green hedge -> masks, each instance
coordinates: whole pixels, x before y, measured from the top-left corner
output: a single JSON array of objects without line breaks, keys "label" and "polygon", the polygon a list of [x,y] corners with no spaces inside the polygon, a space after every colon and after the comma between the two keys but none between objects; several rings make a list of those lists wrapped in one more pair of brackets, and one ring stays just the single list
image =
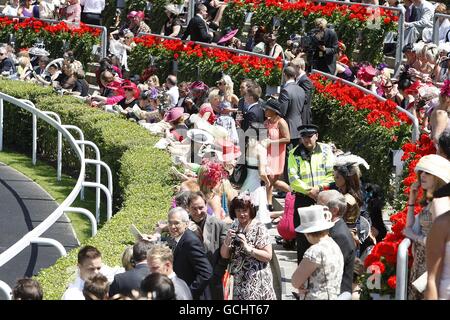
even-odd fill
[{"label": "green hedge", "polygon": [[[85,139],[95,142],[100,150],[103,159],[110,167],[113,173],[116,198],[122,200],[114,205],[120,209],[109,222],[104,224],[95,237],[89,239],[81,245],[90,244],[100,249],[105,263],[111,266],[121,265],[120,257],[125,247],[133,242],[133,238],[129,231],[129,227],[132,222],[140,229],[148,233],[152,231],[156,222],[166,216],[172,193],[172,181],[168,174],[168,168],[172,164],[167,152],[152,148],[158,139],[150,135],[148,131],[135,124],[107,113],[87,107],[74,97],[55,96],[50,89],[21,82],[0,80],[0,88],[3,93],[33,101],[39,109],[59,113],[64,124],[72,124],[80,127],[85,135]],[[37,277],[43,288],[46,299],[60,299],[68,283],[75,278],[77,250],[71,250],[67,256],[60,259],[52,266],[41,271]],[[20,146],[21,151],[30,153],[31,139],[31,116],[5,102],[4,141],[6,146]],[[38,121],[38,143],[40,156],[52,162],[56,159],[56,131],[42,121]],[[64,169],[75,174],[79,163],[65,143],[63,158]]]}]

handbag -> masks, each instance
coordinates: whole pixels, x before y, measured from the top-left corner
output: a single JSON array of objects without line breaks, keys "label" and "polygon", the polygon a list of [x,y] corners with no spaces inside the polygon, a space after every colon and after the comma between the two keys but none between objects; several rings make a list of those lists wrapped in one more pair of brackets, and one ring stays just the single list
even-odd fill
[{"label": "handbag", "polygon": [[240,185],[242,185],[246,179],[247,175],[247,168],[245,164],[238,164],[234,169],[232,174],[230,177],[230,181],[235,184]]},{"label": "handbag", "polygon": [[285,240],[292,240],[296,238],[296,234],[293,219],[294,221],[294,210],[295,200],[295,196],[290,192],[286,194],[285,202],[285,206],[283,215],[280,221],[277,226],[277,230],[281,237]]},{"label": "handbag", "polygon": [[224,300],[233,300],[234,278],[230,271],[231,268],[229,263],[227,270],[226,270],[222,279]]}]

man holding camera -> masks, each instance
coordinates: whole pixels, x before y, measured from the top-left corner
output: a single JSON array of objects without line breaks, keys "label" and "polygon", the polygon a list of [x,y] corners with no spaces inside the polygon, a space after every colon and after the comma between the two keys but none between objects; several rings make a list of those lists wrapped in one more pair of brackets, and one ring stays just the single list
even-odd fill
[{"label": "man holding camera", "polygon": [[311,65],[312,63],[312,68],[327,73],[334,75],[336,72],[336,62],[338,50],[338,38],[336,32],[332,29],[327,27],[327,21],[322,18],[317,18],[315,21],[315,28],[313,35],[313,47],[312,58]]}]

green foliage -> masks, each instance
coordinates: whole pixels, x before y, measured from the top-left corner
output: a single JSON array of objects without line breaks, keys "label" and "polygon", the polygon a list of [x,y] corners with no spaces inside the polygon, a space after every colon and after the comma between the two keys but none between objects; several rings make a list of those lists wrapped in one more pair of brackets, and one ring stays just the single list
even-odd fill
[{"label": "green foliage", "polygon": [[[0,80],[0,87],[3,93],[19,97],[25,97],[35,102],[39,109],[55,112],[61,116],[62,123],[76,125],[82,129],[86,139],[96,143],[100,150],[103,159],[110,167],[113,173],[115,198],[122,201],[115,203],[118,211],[110,221],[104,224],[96,236],[83,242],[82,245],[90,244],[100,249],[105,263],[112,266],[121,265],[120,257],[125,247],[133,242],[133,238],[129,231],[129,227],[132,222],[145,233],[150,233],[158,220],[164,218],[170,205],[172,190],[172,181],[168,173],[170,158],[165,152],[152,148],[158,138],[151,136],[148,131],[135,124],[107,113],[88,107],[75,98],[55,95],[48,89],[21,82]],[[76,268],[76,258],[78,250],[72,250],[67,256],[60,259],[52,266],[41,271],[37,277],[43,288],[46,299],[60,299],[68,283],[74,279]],[[4,143],[8,146],[21,146],[22,151],[30,152],[31,136],[31,122],[23,120],[25,115],[9,104],[5,103]],[[56,157],[56,129],[50,130],[43,121],[38,121],[38,144],[40,157],[53,162]],[[64,169],[72,174],[76,174],[79,163],[65,142],[63,156]],[[92,181],[94,170],[90,168],[89,173]],[[89,153],[89,158],[94,158],[95,154]]]}]

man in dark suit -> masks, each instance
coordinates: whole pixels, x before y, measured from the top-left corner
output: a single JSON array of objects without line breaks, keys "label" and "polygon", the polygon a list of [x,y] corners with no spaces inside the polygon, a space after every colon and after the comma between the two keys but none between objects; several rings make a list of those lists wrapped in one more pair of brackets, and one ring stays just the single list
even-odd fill
[{"label": "man in dark suit", "polygon": [[264,121],[264,112],[261,107],[259,103],[260,96],[261,94],[261,90],[259,86],[252,86],[248,87],[247,91],[244,97],[245,105],[243,112],[243,119],[240,125],[243,131],[246,131],[250,126],[252,122],[263,123]]},{"label": "man in dark suit", "polygon": [[186,282],[190,289],[194,300],[205,300],[210,299],[211,295],[208,286],[213,275],[213,271],[210,263],[207,257],[203,243],[195,233],[187,228],[189,221],[189,215],[183,208],[177,207],[170,210],[168,215],[169,231],[171,238],[175,240],[173,269],[177,276]]},{"label": "man in dark suit", "polygon": [[186,40],[190,35],[190,40],[208,43],[212,42],[213,36],[213,32],[209,31],[207,23],[205,19],[208,15],[207,9],[205,5],[199,3],[195,10],[196,15],[190,20],[186,30],[182,37],[182,40]]},{"label": "man in dark suit", "polygon": [[312,67],[320,71],[334,75],[336,72],[336,62],[338,50],[338,38],[336,32],[332,29],[327,27],[327,21],[322,18],[317,18],[315,21],[316,28],[313,36],[315,40],[314,43],[314,50],[312,60]]},{"label": "man in dark suit", "polygon": [[307,75],[305,71],[306,65],[304,59],[300,58],[296,58],[289,62],[289,66],[295,67],[296,74],[296,78],[295,80],[298,86],[299,86],[304,90],[305,94],[304,112],[302,114],[302,124],[311,124],[312,122],[311,102],[314,89],[314,84]]},{"label": "man in dark suit", "polygon": [[139,240],[133,247],[133,260],[135,264],[134,268],[126,272],[115,275],[114,280],[110,286],[109,292],[109,296],[111,297],[117,294],[120,294],[126,296],[131,297],[132,290],[139,292],[141,281],[149,274],[149,270],[147,264],[147,253],[149,249],[153,246],[149,241]]},{"label": "man in dark suit", "polygon": [[304,90],[295,83],[296,74],[295,69],[288,65],[283,72],[286,83],[281,90],[279,97],[279,101],[281,105],[281,112],[289,127],[291,142],[291,146],[297,146],[299,141],[300,135],[297,129],[297,127],[303,124],[302,119],[305,118],[304,112],[305,112],[304,108],[305,100],[306,99]]},{"label": "man in dark suit", "polygon": [[213,270],[213,277],[212,277],[209,285],[213,301],[214,300],[223,300],[223,286],[221,281],[226,269],[228,261],[222,258],[220,254],[220,248],[226,236],[228,226],[214,216],[207,215],[207,211],[206,198],[202,192],[198,191],[199,192],[192,192],[188,199],[188,211],[192,220],[197,228],[197,233],[203,242],[209,262],[211,263]]},{"label": "man in dark suit", "polygon": [[318,195],[317,204],[327,206],[332,214],[332,221],[336,224],[330,229],[329,233],[330,237],[337,243],[341,250],[344,260],[344,267],[341,285],[341,293],[346,292],[352,293],[352,288],[354,269],[354,264],[356,253],[356,249],[355,242],[344,220],[342,219],[343,215],[346,211],[347,205],[345,197],[336,190],[327,190],[319,193]]}]

